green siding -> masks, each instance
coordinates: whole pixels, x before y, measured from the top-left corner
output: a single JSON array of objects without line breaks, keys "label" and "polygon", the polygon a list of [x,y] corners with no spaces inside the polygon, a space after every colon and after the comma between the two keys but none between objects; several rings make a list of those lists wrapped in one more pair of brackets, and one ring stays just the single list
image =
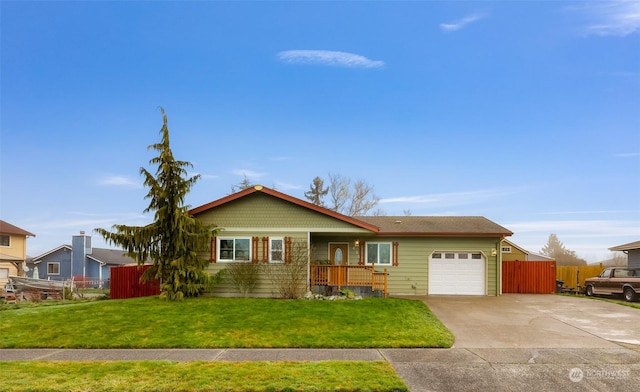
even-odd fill
[{"label": "green siding", "polygon": [[[306,245],[307,241],[307,235],[293,232],[266,232],[257,230],[249,235],[245,232],[226,232],[221,234],[220,237],[251,237],[255,236],[260,238],[265,237],[292,237],[293,242],[302,243]],[[261,276],[259,283],[252,295],[258,297],[277,297],[278,295],[276,287],[272,283],[270,279],[266,276]],[[239,296],[240,292],[232,283],[227,276],[224,282],[215,286],[212,294],[222,296]],[[214,263],[210,263],[207,272],[214,274],[224,269],[231,263],[227,262],[218,262]],[[275,269],[279,268],[282,264],[262,264],[267,268]],[[258,259],[262,260],[262,242],[260,242],[258,248]],[[210,257],[207,253],[206,258]]]},{"label": "green siding", "polygon": [[[426,295],[428,291],[428,262],[430,254],[436,251],[457,251],[480,252],[484,254],[486,261],[486,295],[498,295],[500,288],[500,275],[498,270],[501,238],[415,237],[376,237],[374,233],[340,220],[263,193],[257,192],[198,214],[197,218],[205,222],[225,229],[216,234],[220,237],[291,237],[299,241],[306,241],[311,235],[312,241],[312,260],[327,259],[330,242],[349,242],[349,264],[357,264],[359,259],[359,248],[354,246],[354,241],[399,242],[398,251],[399,261],[398,266],[379,266],[378,271],[387,268],[389,293],[393,295]],[[268,278],[263,277],[253,296],[277,296],[277,291]],[[215,295],[230,296],[239,295],[238,290],[229,283],[217,285],[214,291]],[[226,262],[211,263],[207,271],[215,273],[226,267]],[[261,258],[262,245],[260,243],[258,257]],[[494,249],[498,252],[496,256],[491,256]],[[202,256],[209,258],[208,254]],[[271,266],[277,268],[277,264]]]},{"label": "green siding", "polygon": [[399,243],[398,250],[399,261],[398,266],[388,268],[389,276],[389,292],[398,295],[428,295],[428,266],[429,256],[436,251],[455,251],[482,252],[486,259],[487,295],[497,295],[498,283],[497,256],[491,256],[492,250],[497,248],[500,238],[457,238],[435,237],[417,237],[413,238],[396,239]]},{"label": "green siding", "polygon": [[359,232],[366,233],[371,232],[351,224],[306,208],[263,193],[258,192],[201,213],[196,216],[207,224],[212,224],[219,227],[242,228],[273,228],[306,229],[313,228],[314,231],[324,231]]},{"label": "green siding", "polygon": [[[436,237],[420,237],[392,238],[376,237],[370,241],[383,242],[398,242],[398,266],[380,266],[376,269],[381,271],[386,267],[388,274],[388,287],[390,295],[428,295],[428,261],[431,254],[436,251],[457,251],[480,252],[484,254],[486,261],[487,295],[498,295],[498,281],[497,256],[491,256],[493,249],[497,249],[500,238],[458,238]],[[330,242],[349,242],[349,264],[357,264],[359,259],[359,249],[353,246],[354,239],[349,240],[343,237],[313,238],[313,245],[316,251],[316,259],[328,259],[328,246]]]}]

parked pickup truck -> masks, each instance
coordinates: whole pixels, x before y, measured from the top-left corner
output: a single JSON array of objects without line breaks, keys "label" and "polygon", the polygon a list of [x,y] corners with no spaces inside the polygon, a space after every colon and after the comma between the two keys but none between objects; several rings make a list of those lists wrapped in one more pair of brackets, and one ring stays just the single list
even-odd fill
[{"label": "parked pickup truck", "polygon": [[636,269],[612,267],[604,269],[602,273],[597,277],[585,279],[585,291],[587,296],[600,295],[617,295],[622,294],[625,300],[631,302],[636,300],[640,294],[640,269]]}]

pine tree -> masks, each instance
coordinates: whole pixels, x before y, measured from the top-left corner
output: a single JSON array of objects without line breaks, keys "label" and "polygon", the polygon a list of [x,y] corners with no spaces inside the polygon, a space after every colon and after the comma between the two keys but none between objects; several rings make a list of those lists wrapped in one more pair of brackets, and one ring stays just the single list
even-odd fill
[{"label": "pine tree", "polygon": [[312,185],[310,185],[310,190],[304,193],[305,196],[312,204],[324,207],[325,205],[323,201],[324,196],[328,195],[329,189],[324,187],[324,180],[320,177],[316,176],[313,180]]},{"label": "pine tree", "polygon": [[150,164],[157,165],[155,176],[144,168],[139,169],[144,178],[144,185],[149,188],[146,198],[151,200],[144,212],[154,212],[154,222],[148,225],[141,226],[113,225],[113,232],[99,228],[95,230],[109,243],[121,246],[140,266],[149,260],[154,264],[143,273],[143,280],[158,279],[161,285],[161,297],[170,300],[181,300],[185,297],[192,297],[201,294],[212,279],[205,269],[208,264],[207,260],[199,257],[199,253],[208,251],[209,242],[214,230],[188,214],[188,206],[184,205],[185,197],[198,179],[199,175],[186,179],[187,172],[186,168],[192,168],[192,163],[175,160],[170,147],[167,119],[164,109],[160,108],[163,118],[163,125],[160,131],[161,142],[148,146],[160,154],[150,160]]},{"label": "pine tree", "polygon": [[556,234],[550,234],[547,244],[542,248],[540,252],[544,255],[548,256],[552,258],[560,265],[574,265],[578,266],[587,264],[586,260],[582,259],[578,257],[575,251],[570,250],[566,249],[564,245],[558,238]]}]

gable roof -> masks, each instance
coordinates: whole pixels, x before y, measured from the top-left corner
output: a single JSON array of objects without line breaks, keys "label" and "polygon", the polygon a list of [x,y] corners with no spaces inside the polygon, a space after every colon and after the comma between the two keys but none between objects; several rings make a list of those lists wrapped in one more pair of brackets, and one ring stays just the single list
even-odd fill
[{"label": "gable roof", "polygon": [[[102,264],[113,265],[122,265],[134,263],[137,261],[127,256],[125,251],[116,249],[92,248],[92,253],[85,256]],[[61,245],[38,256],[34,257],[29,260],[29,263],[37,264],[41,262],[44,257],[63,249],[70,251],[72,251],[72,246],[68,245]]]},{"label": "gable roof", "polygon": [[189,214],[196,215],[254,193],[260,192],[317,212],[371,231],[380,235],[395,236],[482,236],[486,237],[509,236],[514,233],[482,216],[366,216],[350,217],[263,186],[257,185],[190,210]]},{"label": "gable roof", "polygon": [[538,253],[531,252],[525,249],[506,239],[503,239],[503,242],[519,250],[525,254],[528,261],[556,261],[552,258]]},{"label": "gable roof", "polygon": [[35,237],[35,234],[29,232],[2,220],[0,220],[0,233],[5,234],[21,235]]},{"label": "gable roof", "polygon": [[313,204],[291,196],[269,188],[260,185],[256,185],[225,197],[203,205],[192,209],[189,212],[190,215],[195,215],[252,194],[260,192],[282,200],[317,212],[370,231],[378,232],[379,228],[362,220],[347,216],[331,210]]},{"label": "gable roof", "polygon": [[66,249],[71,252],[72,248],[70,245],[61,245],[42,254],[35,257],[31,258],[31,262],[36,263],[40,261],[39,259],[41,259],[45,257],[62,249]]},{"label": "gable roof", "polygon": [[609,248],[610,251],[625,251],[629,250],[640,249],[640,241],[637,241],[633,242]]},{"label": "gable roof", "polygon": [[379,235],[407,236],[509,236],[514,233],[482,216],[363,216],[357,218],[363,221],[376,226],[380,227]]},{"label": "gable roof", "polygon": [[111,265],[123,265],[135,263],[137,262],[135,260],[127,256],[125,251],[116,249],[93,248],[91,253],[86,256],[97,261],[104,264]]}]

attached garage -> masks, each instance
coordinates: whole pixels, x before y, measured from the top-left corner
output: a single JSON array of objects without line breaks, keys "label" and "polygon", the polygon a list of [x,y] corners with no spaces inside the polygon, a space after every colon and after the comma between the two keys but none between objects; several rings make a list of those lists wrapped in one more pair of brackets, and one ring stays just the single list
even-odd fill
[{"label": "attached garage", "polygon": [[486,263],[483,254],[478,252],[435,252],[429,257],[428,278],[428,295],[486,295]]}]

